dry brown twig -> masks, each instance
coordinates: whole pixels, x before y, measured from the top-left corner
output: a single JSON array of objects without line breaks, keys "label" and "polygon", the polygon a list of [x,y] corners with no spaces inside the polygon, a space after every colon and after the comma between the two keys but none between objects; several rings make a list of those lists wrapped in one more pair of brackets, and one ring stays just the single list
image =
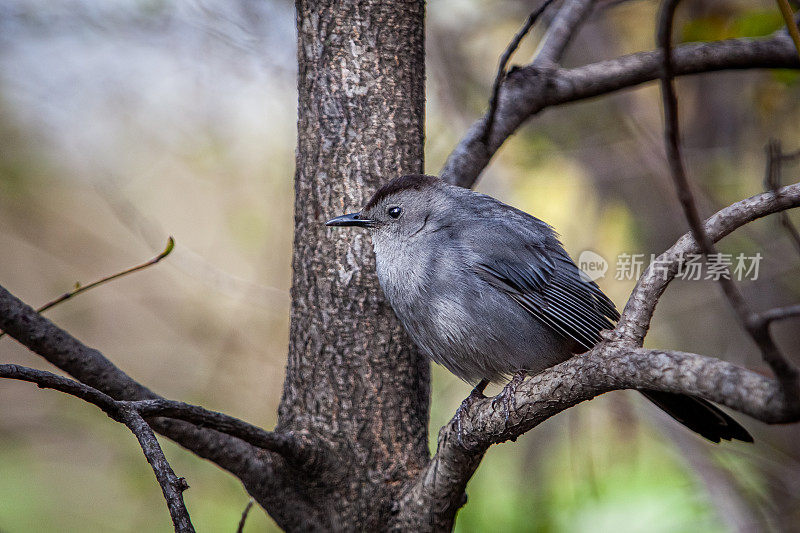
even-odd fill
[{"label": "dry brown twig", "polygon": [[[146,262],[100,279],[87,285],[82,285],[78,282],[73,290],[68,292],[36,309],[36,313],[41,313],[81,293],[89,290],[116,279],[149,267],[156,264],[166,257],[174,250],[175,242],[171,235],[168,239],[167,244],[164,250],[156,256]],[[0,331],[0,339],[5,335],[5,331]]]},{"label": "dry brown twig", "polygon": [[244,527],[250,511],[255,502],[252,497],[248,502],[243,511],[237,529],[237,533],[243,533]]},{"label": "dry brown twig", "polygon": [[489,102],[489,107],[482,137],[484,144],[490,138],[497,109],[500,88],[507,74],[507,64],[513,54],[517,49],[524,38],[532,28],[542,13],[552,4],[554,0],[545,0],[542,4],[529,15],[522,27],[514,36],[502,54],[499,63],[497,72],[495,77]]}]

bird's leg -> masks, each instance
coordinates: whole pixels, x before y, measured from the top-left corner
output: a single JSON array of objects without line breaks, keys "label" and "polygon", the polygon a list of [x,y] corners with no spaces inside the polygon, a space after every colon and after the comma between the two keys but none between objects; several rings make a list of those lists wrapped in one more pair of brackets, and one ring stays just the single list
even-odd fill
[{"label": "bird's leg", "polygon": [[454,417],[456,421],[458,442],[463,447],[465,447],[462,439],[462,415],[467,413],[475,401],[486,397],[482,394],[490,381],[486,379],[483,379],[476,385],[465,400],[464,399],[456,412]]},{"label": "bird's leg", "polygon": [[516,410],[516,400],[515,396],[517,387],[522,383],[527,375],[527,371],[523,370],[516,371],[511,380],[494,399],[492,403],[493,408],[495,407],[495,403],[498,399],[502,401],[504,407],[505,423],[507,427],[511,409]]}]

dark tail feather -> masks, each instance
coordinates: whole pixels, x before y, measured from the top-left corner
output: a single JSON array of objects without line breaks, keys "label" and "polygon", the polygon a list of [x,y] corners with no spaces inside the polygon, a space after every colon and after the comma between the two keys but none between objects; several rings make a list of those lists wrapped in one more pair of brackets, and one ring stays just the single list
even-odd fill
[{"label": "dark tail feather", "polygon": [[735,439],[746,442],[754,442],[748,431],[732,418],[708,401],[693,396],[649,390],[640,391],[647,398],[679,422],[712,442],[719,443],[721,439],[730,440]]}]

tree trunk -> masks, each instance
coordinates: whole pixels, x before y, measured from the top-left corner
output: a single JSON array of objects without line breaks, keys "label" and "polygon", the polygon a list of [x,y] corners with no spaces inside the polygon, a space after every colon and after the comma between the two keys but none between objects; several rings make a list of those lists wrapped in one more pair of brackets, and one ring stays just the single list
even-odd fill
[{"label": "tree trunk", "polygon": [[290,530],[357,528],[368,530],[385,528],[402,484],[421,469],[428,459],[429,362],[416,352],[383,296],[374,273],[374,258],[369,237],[364,231],[344,232],[324,227],[324,222],[335,215],[358,210],[380,184],[397,175],[422,172],[424,135],[424,1],[307,2],[297,1],[299,110],[295,184],[295,227],[291,321],[287,373],[276,432],[292,431],[317,437],[329,446],[339,472],[301,473],[277,461],[266,487],[249,487],[281,527]]}]

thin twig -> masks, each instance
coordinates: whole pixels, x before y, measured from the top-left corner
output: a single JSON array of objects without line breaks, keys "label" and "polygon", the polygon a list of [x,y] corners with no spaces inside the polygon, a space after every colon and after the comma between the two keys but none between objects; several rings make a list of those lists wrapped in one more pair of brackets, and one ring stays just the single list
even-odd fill
[{"label": "thin twig", "polygon": [[164,495],[176,532],[185,533],[193,533],[194,529],[184,503],[182,493],[188,486],[185,479],[177,477],[168,462],[152,429],[134,409],[96,389],[82,383],[48,372],[11,364],[1,364],[0,369],[0,377],[36,383],[41,388],[50,388],[79,398],[98,407],[111,418],[126,425],[136,437],[148,462],[152,468]]},{"label": "thin twig", "polygon": [[[675,10],[680,0],[664,0],[659,9],[657,39],[662,52],[661,91],[664,110],[664,136],[667,156],[678,196],[692,233],[700,248],[701,253],[707,257],[716,253],[714,242],[704,229],[685,170],[681,153],[677,103],[674,87],[674,72],[671,43],[672,39],[672,29]],[[721,288],[742,326],[749,334],[761,351],[763,358],[769,364],[782,386],[788,402],[793,403],[800,402],[800,372],[780,351],[769,334],[768,328],[759,323],[729,275],[718,278]]]},{"label": "thin twig", "polygon": [[254,500],[251,498],[243,511],[237,529],[237,533],[243,533],[245,523],[248,517],[250,511],[254,504]]},{"label": "thin twig", "polygon": [[764,323],[769,324],[773,322],[795,317],[800,316],[800,304],[793,305],[771,309],[767,311],[763,312],[758,315],[758,319]]},{"label": "thin twig", "polygon": [[[782,181],[782,163],[785,161],[792,161],[797,153],[787,154],[783,154],[782,151],[780,141],[776,139],[771,139],[766,148],[767,156],[767,166],[764,179],[765,187],[769,190],[776,191],[781,187]],[[799,254],[800,252],[800,233],[789,217],[787,212],[781,212],[778,216],[779,222],[787,232],[791,239]]]},{"label": "thin twig", "polygon": [[175,242],[171,235],[168,239],[165,249],[155,257],[144,263],[106,277],[86,285],[82,286],[78,284],[75,289],[38,308],[36,312],[41,313],[70,298],[105,283],[151,266],[159,262],[170,254],[174,248]]},{"label": "thin twig", "polygon": [[496,76],[493,84],[492,93],[489,102],[489,109],[482,137],[483,143],[487,144],[491,135],[499,100],[499,94],[500,88],[507,74],[506,67],[511,57],[519,46],[522,40],[528,33],[536,22],[539,17],[554,0],[546,0],[529,15],[521,29],[516,33],[501,56]]},{"label": "thin twig", "polygon": [[168,506],[173,523],[176,532],[192,533],[195,531],[184,503],[182,494],[189,486],[184,477],[177,477],[166,458],[154,432],[150,426],[134,409],[122,409],[120,413],[120,421],[126,425],[134,434],[137,438],[148,462],[151,466],[160,485]]},{"label": "thin twig", "polygon": [[783,17],[789,33],[793,41],[799,57],[800,57],[800,31],[794,19],[794,15],[790,6],[787,0],[776,0],[780,11]]},{"label": "thin twig", "polygon": [[[103,278],[87,285],[76,284],[75,289],[62,295],[35,310],[39,314],[81,293],[113,280],[154,265],[169,255],[174,248],[175,244],[173,237],[169,236],[165,249],[155,257],[144,263],[114,274]],[[6,332],[0,331],[0,339]]]}]

